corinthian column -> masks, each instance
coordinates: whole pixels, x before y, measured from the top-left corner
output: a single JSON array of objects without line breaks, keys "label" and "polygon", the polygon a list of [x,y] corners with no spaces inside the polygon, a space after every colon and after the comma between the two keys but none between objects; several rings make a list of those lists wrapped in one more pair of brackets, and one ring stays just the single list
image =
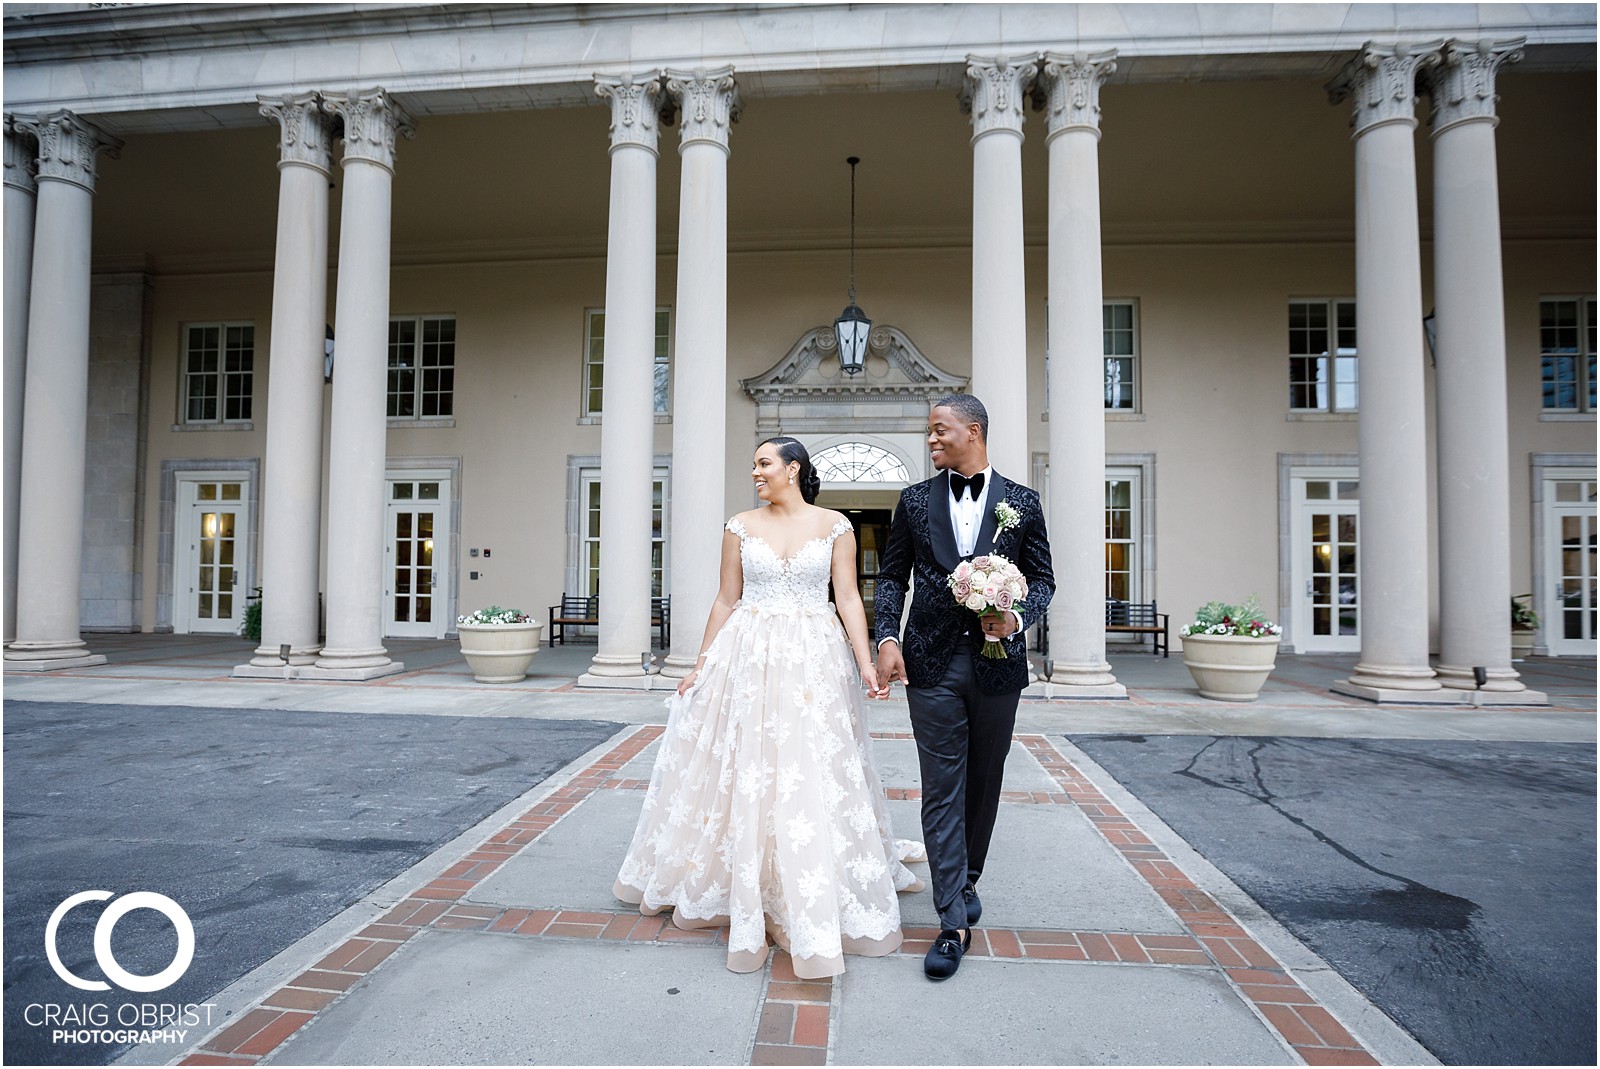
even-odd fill
[{"label": "corinthian column", "polygon": [[237,667],[236,676],[279,674],[284,664],[279,647],[289,646],[288,664],[311,665],[318,654],[318,578],[322,477],[322,429],[330,156],[330,124],[317,93],[302,93],[288,98],[260,98],[261,113],[280,124],[280,187],[271,329],[267,435],[262,501],[262,639],[250,664]]},{"label": "corinthian column", "polygon": [[1482,700],[1523,704],[1546,701],[1545,695],[1528,691],[1511,665],[1507,612],[1510,595],[1509,449],[1504,308],[1495,139],[1496,115],[1495,76],[1501,64],[1520,60],[1522,40],[1507,42],[1445,43],[1439,64],[1428,72],[1426,87],[1431,99],[1434,152],[1434,239],[1440,567],[1440,681],[1448,688],[1475,690],[1474,666],[1487,670]]},{"label": "corinthian column", "polygon": [[1047,54],[1042,58],[1043,80],[1048,93],[1047,119],[1049,164],[1048,308],[1050,345],[1049,410],[1050,485],[1048,518],[1057,591],[1050,607],[1050,691],[1056,697],[1125,697],[1126,689],[1116,681],[1105,653],[1105,442],[1101,240],[1098,152],[1100,136],[1099,86],[1116,70],[1115,52],[1095,54]]},{"label": "corinthian column", "polygon": [[325,94],[324,104],[345,125],[335,333],[338,343],[331,424],[328,547],[327,641],[311,672],[320,677],[364,680],[401,671],[404,665],[390,660],[382,644],[384,486],[387,428],[387,358],[393,166],[397,133],[412,137],[411,119],[382,88],[347,94]]},{"label": "corinthian column", "polygon": [[651,543],[656,252],[656,184],[660,82],[656,78],[637,85],[630,76],[596,78],[596,93],[611,105],[611,175],[606,288],[604,375],[601,451],[601,594],[597,653],[579,685],[640,687],[649,683],[642,657],[650,651]]},{"label": "corinthian column", "polygon": [[969,55],[965,84],[960,96],[963,111],[971,114],[973,161],[972,392],[984,402],[990,416],[989,455],[997,471],[1013,479],[1022,479],[1028,470],[1026,319],[1021,164],[1023,109],[1028,88],[1037,68],[1035,56],[991,60]]},{"label": "corinthian column", "polygon": [[673,477],[670,514],[673,612],[679,622],[663,672],[670,677],[683,677],[693,667],[718,585],[722,528],[726,519],[725,488],[729,460],[726,443],[727,365],[727,167],[730,126],[738,118],[742,105],[732,66],[710,71],[667,71],[667,89],[680,114],[681,189],[676,311],[673,432]]},{"label": "corinthian column", "polygon": [[16,599],[18,514],[20,499],[22,437],[28,315],[36,201],[36,146],[31,134],[17,127],[11,115],[4,117],[4,511],[4,643],[9,643],[16,637]]},{"label": "corinthian column", "polygon": [[66,110],[14,124],[34,137],[38,145],[37,208],[29,303],[18,530],[16,637],[4,654],[7,670],[48,670],[104,663],[105,657],[89,653],[79,634],[81,551],[83,531],[86,448],[92,206],[98,154],[116,154],[122,143]]},{"label": "corinthian column", "polygon": [[1329,87],[1331,101],[1352,100],[1356,179],[1356,297],[1359,320],[1360,398],[1359,441],[1361,513],[1359,589],[1361,654],[1352,678],[1334,685],[1334,690],[1376,701],[1445,701],[1428,659],[1428,581],[1430,553],[1426,527],[1417,516],[1418,505],[1427,499],[1423,338],[1414,131],[1415,80],[1419,70],[1437,61],[1437,43],[1420,47],[1367,45]]}]

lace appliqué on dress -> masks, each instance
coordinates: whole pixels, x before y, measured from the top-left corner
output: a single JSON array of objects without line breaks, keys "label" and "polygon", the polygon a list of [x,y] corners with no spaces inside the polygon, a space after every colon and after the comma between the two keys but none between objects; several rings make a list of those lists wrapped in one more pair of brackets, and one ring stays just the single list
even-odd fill
[{"label": "lace appliqu\u00e9 on dress", "polygon": [[826,597],[834,541],[851,528],[845,519],[785,559],[735,518],[726,528],[740,538],[744,594],[711,646],[701,675],[687,696],[668,698],[669,718],[637,829],[613,890],[649,914],[671,908],[674,922],[684,928],[729,924],[729,967],[742,972],[761,967],[767,953],[768,935],[792,954],[797,975],[819,977],[843,972],[842,953],[890,954],[901,943],[897,891],[920,888],[922,882],[900,862],[923,857],[919,844],[894,840],[867,733],[863,693],[842,625]]}]

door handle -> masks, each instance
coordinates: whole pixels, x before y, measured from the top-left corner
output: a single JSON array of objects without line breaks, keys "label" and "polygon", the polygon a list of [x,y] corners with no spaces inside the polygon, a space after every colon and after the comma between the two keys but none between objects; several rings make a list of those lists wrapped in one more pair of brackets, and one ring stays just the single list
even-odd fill
[{"label": "door handle", "polygon": [[1310,579],[1306,579],[1306,597],[1310,599],[1313,595],[1313,581]]}]

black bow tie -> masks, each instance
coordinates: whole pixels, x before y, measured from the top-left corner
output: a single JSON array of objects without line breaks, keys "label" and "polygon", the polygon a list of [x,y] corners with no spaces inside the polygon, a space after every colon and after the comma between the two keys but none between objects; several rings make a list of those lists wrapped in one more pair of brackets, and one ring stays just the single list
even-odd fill
[{"label": "black bow tie", "polygon": [[950,485],[953,498],[959,500],[965,491],[970,487],[972,500],[979,501],[985,480],[985,476],[982,471],[969,478],[952,471],[950,477]]}]

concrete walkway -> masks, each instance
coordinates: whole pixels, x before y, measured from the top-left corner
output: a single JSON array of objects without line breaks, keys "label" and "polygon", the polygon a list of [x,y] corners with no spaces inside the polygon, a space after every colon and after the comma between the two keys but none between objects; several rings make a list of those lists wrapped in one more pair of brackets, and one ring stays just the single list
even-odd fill
[{"label": "concrete walkway", "polygon": [[[226,672],[249,655],[242,640],[138,635],[90,637],[109,664],[62,674],[6,676],[6,698],[114,704],[605,720],[623,725],[604,742],[214,996],[217,1027],[174,1048],[148,1044],[123,1057],[128,1064],[503,1064],[1437,1064],[1433,1057],[1068,740],[1067,733],[1137,733],[1594,742],[1595,661],[1533,661],[1522,667],[1552,705],[1541,709],[1381,709],[1329,693],[1327,683],[1348,674],[1353,658],[1283,657],[1260,703],[1243,707],[1205,701],[1194,691],[1180,660],[1119,653],[1112,662],[1131,699],[1114,703],[1024,702],[983,892],[986,912],[972,952],[953,981],[933,986],[920,973],[935,918],[927,891],[902,897],[907,946],[887,959],[847,958],[847,973],[831,982],[799,982],[780,952],[755,976],[726,972],[722,931],[682,932],[613,901],[609,889],[637,816],[665,715],[660,695],[575,690],[593,646],[543,651],[523,684],[475,685],[452,643],[393,642],[408,673],[365,684],[234,682]],[[875,750],[898,833],[918,838],[918,773],[903,699],[870,705]]]}]

